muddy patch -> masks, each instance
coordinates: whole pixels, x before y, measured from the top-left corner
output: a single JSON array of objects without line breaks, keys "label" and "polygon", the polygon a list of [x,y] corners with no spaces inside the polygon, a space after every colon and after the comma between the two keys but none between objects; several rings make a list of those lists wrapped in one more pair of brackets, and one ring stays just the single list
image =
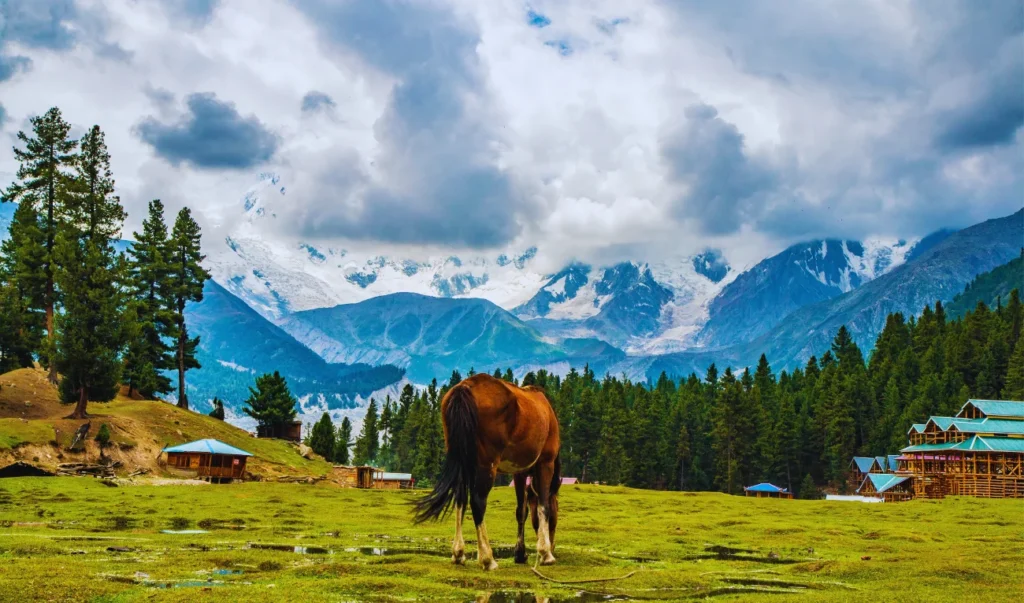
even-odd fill
[{"label": "muddy patch", "polygon": [[312,546],[298,546],[283,544],[259,543],[247,543],[244,547],[249,549],[270,550],[307,555],[330,555],[335,552],[328,548]]},{"label": "muddy patch", "polygon": [[551,597],[527,591],[498,591],[491,593],[484,593],[469,603],[593,603],[619,601],[628,601],[635,600],[625,595],[600,593],[585,591],[580,591],[572,595]]}]

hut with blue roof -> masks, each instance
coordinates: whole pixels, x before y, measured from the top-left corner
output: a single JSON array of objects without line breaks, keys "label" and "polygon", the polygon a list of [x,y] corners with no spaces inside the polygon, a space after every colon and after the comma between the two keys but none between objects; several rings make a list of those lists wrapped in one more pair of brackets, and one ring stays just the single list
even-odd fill
[{"label": "hut with blue roof", "polygon": [[161,451],[167,454],[167,468],[193,475],[198,478],[217,483],[225,483],[238,479],[243,479],[247,460],[252,454],[215,439],[205,439],[165,448]]},{"label": "hut with blue roof", "polygon": [[784,488],[779,487],[769,483],[760,483],[753,486],[743,488],[746,496],[780,498],[792,499],[793,497],[791,492]]}]

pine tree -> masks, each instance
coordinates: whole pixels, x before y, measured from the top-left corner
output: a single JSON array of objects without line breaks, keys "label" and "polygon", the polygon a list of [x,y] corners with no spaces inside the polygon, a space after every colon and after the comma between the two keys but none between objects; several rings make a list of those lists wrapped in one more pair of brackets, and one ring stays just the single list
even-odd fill
[{"label": "pine tree", "polygon": [[129,250],[128,273],[132,298],[132,314],[126,317],[126,324],[132,324],[135,331],[129,341],[128,349],[125,356],[125,380],[130,392],[138,392],[147,399],[159,394],[172,392],[171,380],[162,372],[176,367],[171,347],[164,339],[169,336],[173,325],[173,319],[167,298],[169,293],[167,254],[168,236],[164,216],[164,207],[160,200],[154,200],[149,203],[149,213],[143,224],[143,231],[133,233],[135,242]]},{"label": "pine tree", "polygon": [[167,334],[175,341],[174,361],[178,374],[178,406],[185,409],[189,408],[184,377],[187,370],[201,367],[196,357],[199,338],[190,338],[185,319],[185,310],[187,302],[198,302],[203,300],[203,285],[210,275],[200,264],[205,257],[201,253],[201,235],[200,228],[193,218],[188,208],[183,208],[177,216],[168,245],[166,256],[168,262],[167,297],[172,324]]},{"label": "pine tree", "polygon": [[42,275],[45,261],[45,238],[39,227],[39,218],[31,203],[21,203],[16,207],[9,231],[9,237],[0,244],[0,349],[0,361],[7,369],[33,366],[33,354],[42,350],[45,324],[44,302],[45,280]]},{"label": "pine tree", "polygon": [[807,474],[801,483],[798,494],[800,499],[813,500],[820,498],[820,493],[811,475]]},{"label": "pine tree", "polygon": [[41,232],[42,253],[37,249],[24,250],[19,247],[17,251],[42,256],[31,260],[41,260],[40,275],[42,286],[39,298],[34,300],[45,316],[46,346],[41,355],[50,368],[49,377],[52,383],[57,381],[56,369],[48,359],[56,347],[55,309],[58,304],[56,278],[59,269],[55,255],[58,233],[66,218],[67,189],[72,180],[69,171],[75,160],[74,151],[78,143],[69,138],[70,126],[64,119],[59,109],[53,107],[42,116],[31,117],[32,137],[20,131],[16,136],[25,149],[13,148],[14,156],[20,165],[16,175],[18,182],[12,183],[1,196],[7,201],[16,201],[29,206],[40,214],[39,227]]},{"label": "pine tree", "polygon": [[60,385],[65,402],[78,401],[71,418],[81,419],[87,416],[87,404],[90,400],[109,401],[116,395],[122,369],[119,357],[125,333],[121,320],[123,313],[122,293],[117,281],[119,266],[112,241],[120,232],[125,215],[119,199],[114,193],[114,183],[109,165],[109,157],[101,130],[95,125],[81,140],[79,153],[72,158],[76,176],[68,183],[65,202],[65,222],[59,226],[52,258],[59,268],[55,280],[64,311],[57,321],[56,352],[53,365],[64,375]]},{"label": "pine tree", "polygon": [[1024,338],[1018,338],[1014,351],[1009,360],[1004,389],[1002,394],[1005,399],[1012,400],[1024,400]]},{"label": "pine tree", "polygon": [[372,397],[365,415],[361,432],[355,443],[354,455],[354,463],[357,465],[363,465],[371,463],[375,460],[379,449],[378,428],[378,414],[376,402]]},{"label": "pine tree", "polygon": [[121,375],[121,365],[118,356],[123,334],[119,321],[121,315],[120,296],[109,250],[92,241],[80,238],[71,233],[63,233],[58,237],[55,255],[63,262],[64,268],[57,273],[57,284],[62,294],[64,312],[57,318],[58,335],[54,357],[54,367],[63,375],[60,382],[62,399],[66,402],[77,402],[76,407],[70,418],[77,419],[87,418],[87,405],[89,401],[110,401],[116,396]]},{"label": "pine tree", "polygon": [[337,429],[334,450],[334,462],[341,465],[347,465],[350,461],[349,453],[351,445],[352,429],[352,425],[348,417],[344,417],[342,423]]},{"label": "pine tree", "polygon": [[214,407],[209,414],[209,416],[222,421],[225,419],[225,411],[223,403],[218,397],[214,397],[210,404]]},{"label": "pine tree", "polygon": [[335,430],[329,414],[325,411],[318,422],[314,424],[310,438],[309,445],[315,453],[319,455],[325,459],[330,460],[334,458],[335,440]]},{"label": "pine tree", "polygon": [[245,402],[244,413],[256,420],[259,426],[273,430],[294,421],[297,414],[296,407],[297,401],[289,390],[285,378],[276,370],[273,374],[264,374],[256,378],[255,388],[250,387],[250,396]]}]

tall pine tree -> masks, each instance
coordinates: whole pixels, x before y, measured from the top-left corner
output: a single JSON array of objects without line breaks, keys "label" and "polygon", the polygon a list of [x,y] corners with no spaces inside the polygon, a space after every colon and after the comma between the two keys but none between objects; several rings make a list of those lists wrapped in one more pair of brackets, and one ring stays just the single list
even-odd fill
[{"label": "tall pine tree", "polygon": [[255,387],[250,387],[250,396],[245,402],[244,413],[256,420],[259,426],[273,430],[295,420],[297,413],[296,407],[297,401],[291,393],[284,378],[276,371],[272,374],[263,374],[256,379]]},{"label": "tall pine tree", "polygon": [[70,418],[86,418],[89,400],[108,401],[116,396],[121,374],[119,356],[125,332],[122,326],[122,293],[117,281],[118,261],[112,240],[119,234],[125,215],[119,199],[114,193],[114,183],[110,169],[109,158],[102,131],[96,125],[82,137],[79,154],[74,158],[75,178],[68,187],[65,205],[66,221],[58,230],[53,256],[55,265],[62,267],[55,273],[64,313],[58,317],[54,365],[63,376],[61,383],[62,398],[67,402],[76,401],[76,407]]},{"label": "tall pine tree", "polygon": [[66,219],[69,184],[74,180],[70,170],[74,163],[77,142],[69,138],[70,126],[64,119],[59,109],[54,106],[43,115],[29,119],[33,130],[31,137],[20,130],[16,137],[25,148],[14,147],[14,156],[20,165],[16,175],[18,181],[12,184],[0,195],[7,200],[29,205],[38,212],[41,235],[42,253],[38,249],[24,250],[19,247],[18,253],[40,254],[42,286],[38,298],[33,300],[34,305],[44,313],[47,342],[40,355],[49,366],[49,377],[52,383],[57,381],[56,369],[48,359],[54,351],[56,344],[55,309],[58,303],[56,281],[58,267],[55,255],[58,232]]},{"label": "tall pine tree", "polygon": [[124,360],[125,366],[124,380],[131,393],[137,392],[147,399],[172,391],[171,380],[162,372],[176,367],[171,347],[164,339],[169,336],[174,323],[167,299],[169,295],[168,236],[164,215],[164,207],[160,199],[149,202],[148,215],[143,224],[142,232],[133,233],[135,242],[129,250],[128,272],[132,299],[132,315],[126,322],[134,324],[135,336],[130,338]]},{"label": "tall pine tree", "polygon": [[372,398],[364,418],[362,430],[355,444],[354,455],[354,463],[357,465],[364,465],[373,462],[376,458],[379,449],[378,428],[378,417],[376,401]]},{"label": "tall pine tree", "polygon": [[178,374],[178,406],[187,409],[189,405],[186,391],[185,376],[187,370],[201,367],[196,357],[199,338],[189,338],[185,317],[185,309],[188,302],[198,302],[203,300],[203,285],[210,275],[200,264],[205,257],[201,252],[201,231],[188,208],[184,208],[178,213],[168,245],[167,258],[168,263],[167,296],[172,323],[168,333],[175,342],[174,361]]}]

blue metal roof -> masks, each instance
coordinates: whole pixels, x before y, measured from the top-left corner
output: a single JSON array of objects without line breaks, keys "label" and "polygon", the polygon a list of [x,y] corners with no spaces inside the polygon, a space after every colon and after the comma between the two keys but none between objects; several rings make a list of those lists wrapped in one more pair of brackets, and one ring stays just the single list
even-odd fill
[{"label": "blue metal roof", "polygon": [[926,424],[914,423],[908,432],[908,435],[912,430],[912,432],[921,433],[925,431]]},{"label": "blue metal roof", "polygon": [[787,491],[785,488],[781,488],[772,484],[768,483],[761,483],[756,485],[744,488],[745,491],[762,492],[783,493]]},{"label": "blue metal roof", "polygon": [[200,453],[219,454],[241,456],[253,456],[252,454],[238,448],[234,447],[215,439],[205,439],[186,443],[172,447],[165,447],[162,452],[185,453]]},{"label": "blue metal roof", "polygon": [[380,478],[384,480],[399,481],[412,481],[412,474],[408,473],[384,472]]},{"label": "blue metal roof", "polygon": [[[870,480],[877,493],[882,493],[903,482],[911,478],[904,476],[899,476],[892,474],[886,474],[869,474],[866,478],[865,483]],[[860,492],[863,488],[864,484],[856,491]]]},{"label": "blue metal roof", "polygon": [[[853,462],[861,473],[866,473],[870,472],[872,468],[878,461],[873,457],[853,457]],[[878,467],[883,470],[884,470],[884,467]]]},{"label": "blue metal roof", "polygon": [[888,455],[887,457],[888,469],[891,471],[895,471],[898,467],[898,460],[900,455]]}]

